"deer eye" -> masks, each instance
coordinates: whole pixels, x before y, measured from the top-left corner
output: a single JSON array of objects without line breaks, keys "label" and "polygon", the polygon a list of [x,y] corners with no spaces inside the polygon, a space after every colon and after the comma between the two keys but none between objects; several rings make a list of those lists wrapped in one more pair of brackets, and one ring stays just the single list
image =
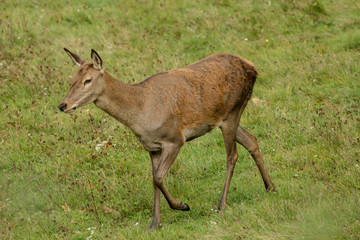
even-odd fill
[{"label": "deer eye", "polygon": [[91,79],[88,79],[84,81],[84,85],[86,85],[90,83],[91,81]]}]

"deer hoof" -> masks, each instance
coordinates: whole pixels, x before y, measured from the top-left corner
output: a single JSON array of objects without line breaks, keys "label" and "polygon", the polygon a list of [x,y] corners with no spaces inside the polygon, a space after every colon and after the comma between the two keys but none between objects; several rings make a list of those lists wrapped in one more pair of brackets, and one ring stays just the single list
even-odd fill
[{"label": "deer hoof", "polygon": [[190,209],[190,208],[187,203],[180,202],[180,203],[182,206],[181,210],[184,211],[189,211]]},{"label": "deer hoof", "polygon": [[276,192],[276,189],[274,185],[269,185],[271,186],[268,186],[266,190],[268,191],[266,192]]},{"label": "deer hoof", "polygon": [[155,222],[153,220],[148,229],[148,231],[153,231],[159,228],[160,226],[161,228],[161,223],[159,222]]}]

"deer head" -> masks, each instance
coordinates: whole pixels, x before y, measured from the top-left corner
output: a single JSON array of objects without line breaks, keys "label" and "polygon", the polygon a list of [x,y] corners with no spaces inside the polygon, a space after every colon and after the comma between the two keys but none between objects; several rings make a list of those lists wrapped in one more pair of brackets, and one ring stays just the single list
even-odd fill
[{"label": "deer head", "polygon": [[104,88],[104,73],[105,69],[102,61],[100,57],[96,51],[92,49],[91,54],[92,62],[88,62],[84,61],[81,57],[69,51],[68,49],[64,48],[66,52],[70,57],[74,64],[80,68],[72,78],[72,86],[66,96],[58,106],[60,110],[64,112],[68,112],[92,102],[96,101],[99,96],[102,92]]}]

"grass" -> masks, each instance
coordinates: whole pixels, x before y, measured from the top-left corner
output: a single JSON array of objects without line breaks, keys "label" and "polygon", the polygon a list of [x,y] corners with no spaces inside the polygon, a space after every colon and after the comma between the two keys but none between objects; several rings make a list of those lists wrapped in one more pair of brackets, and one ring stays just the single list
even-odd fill
[{"label": "grass", "polygon": [[[1,7],[0,38],[0,239],[297,239],[360,239],[360,233],[360,30],[359,1],[332,1],[321,0],[291,1],[77,1],[4,1]],[[257,137],[270,175],[278,189],[277,193],[266,193],[254,162],[243,148],[239,147],[239,158],[231,185],[226,210],[219,213],[214,211],[220,198],[225,174],[225,152],[220,131],[216,130],[185,145],[164,181],[176,199],[187,202],[191,208],[190,212],[172,211],[162,197],[162,228],[153,232],[146,231],[152,216],[153,192],[150,159],[131,132],[91,104],[69,115],[59,113],[57,106],[70,87],[70,78],[76,70],[64,51],[63,46],[89,59],[91,47],[96,49],[104,61],[108,71],[119,80],[129,83],[139,82],[156,73],[185,66],[215,52],[227,52],[240,55],[252,61],[257,67],[259,74],[253,95],[258,101],[250,102],[242,118],[242,125]],[[105,140],[106,144],[97,151],[96,146]]]}]

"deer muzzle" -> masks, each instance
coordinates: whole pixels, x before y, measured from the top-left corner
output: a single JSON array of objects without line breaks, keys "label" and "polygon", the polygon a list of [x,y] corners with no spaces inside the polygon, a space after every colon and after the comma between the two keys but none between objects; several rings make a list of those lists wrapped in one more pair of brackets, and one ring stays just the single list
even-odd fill
[{"label": "deer muzzle", "polygon": [[60,111],[64,112],[67,106],[67,104],[65,103],[60,103],[59,106],[58,105]]}]

